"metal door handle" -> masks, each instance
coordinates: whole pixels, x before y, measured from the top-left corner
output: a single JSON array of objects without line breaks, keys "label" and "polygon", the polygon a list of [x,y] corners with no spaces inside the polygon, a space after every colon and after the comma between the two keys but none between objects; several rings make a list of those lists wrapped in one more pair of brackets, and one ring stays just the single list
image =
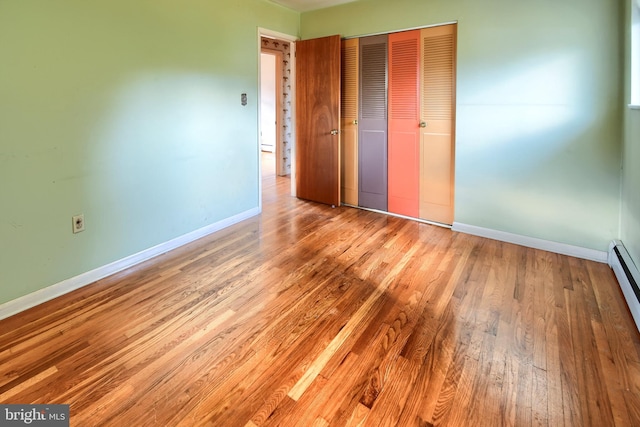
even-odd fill
[{"label": "metal door handle", "polygon": [[333,129],[332,131],[331,129],[331,135],[338,135],[339,131],[337,129]]},{"label": "metal door handle", "polygon": [[353,123],[355,125],[359,124],[358,123],[358,120],[354,120]]},{"label": "metal door handle", "polygon": [[427,123],[425,121],[421,121],[419,124],[419,125],[421,128],[425,128],[427,127]]}]

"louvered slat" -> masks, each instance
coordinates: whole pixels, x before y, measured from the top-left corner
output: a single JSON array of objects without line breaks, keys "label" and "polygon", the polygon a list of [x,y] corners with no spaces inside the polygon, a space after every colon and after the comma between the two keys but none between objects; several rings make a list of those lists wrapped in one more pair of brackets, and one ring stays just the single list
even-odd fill
[{"label": "louvered slat", "polygon": [[357,87],[358,83],[357,76],[358,46],[354,45],[355,46],[347,46],[343,47],[342,76],[342,82],[343,86],[342,91],[342,115],[344,119],[356,120],[358,116],[358,96]]},{"label": "louvered slat", "polygon": [[416,91],[418,79],[418,68],[417,57],[419,48],[417,39],[411,40],[404,40],[393,42],[390,49],[390,88],[389,111],[390,119],[416,119],[418,115],[418,105],[416,97]]},{"label": "louvered slat", "polygon": [[430,120],[437,119],[446,120],[451,118],[453,114],[453,105],[452,101],[454,93],[454,59],[453,55],[454,51],[454,37],[450,34],[433,37],[426,37],[424,41],[423,62],[429,65],[424,67],[423,73],[422,104],[423,102],[424,120]]},{"label": "louvered slat", "polygon": [[363,118],[370,119],[386,119],[386,44],[371,44],[362,46],[361,60],[362,96],[361,113]]}]

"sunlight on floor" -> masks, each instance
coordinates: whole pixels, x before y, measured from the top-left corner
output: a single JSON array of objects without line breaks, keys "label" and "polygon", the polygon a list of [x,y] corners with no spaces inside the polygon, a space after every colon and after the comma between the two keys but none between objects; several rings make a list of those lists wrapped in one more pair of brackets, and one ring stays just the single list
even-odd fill
[{"label": "sunlight on floor", "polygon": [[272,152],[261,151],[261,155],[262,175],[263,178],[272,176],[275,177],[276,164],[275,159],[275,154]]}]

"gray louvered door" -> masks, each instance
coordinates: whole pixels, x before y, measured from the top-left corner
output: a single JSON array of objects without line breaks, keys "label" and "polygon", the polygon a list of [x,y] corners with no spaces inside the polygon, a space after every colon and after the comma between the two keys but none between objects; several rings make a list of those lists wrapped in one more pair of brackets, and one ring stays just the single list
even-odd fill
[{"label": "gray louvered door", "polygon": [[387,211],[387,35],[360,38],[360,88],[359,93],[360,103],[358,126],[359,130],[358,139],[358,157],[359,175],[358,204],[363,207]]}]

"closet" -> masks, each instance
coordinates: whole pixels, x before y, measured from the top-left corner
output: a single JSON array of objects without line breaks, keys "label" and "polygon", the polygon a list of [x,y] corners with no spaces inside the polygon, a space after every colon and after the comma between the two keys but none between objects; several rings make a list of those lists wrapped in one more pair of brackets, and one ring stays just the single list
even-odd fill
[{"label": "closet", "polygon": [[456,23],[440,26],[342,41],[342,96],[341,107],[342,145],[341,170],[343,203],[446,224],[453,223],[456,47]]}]

